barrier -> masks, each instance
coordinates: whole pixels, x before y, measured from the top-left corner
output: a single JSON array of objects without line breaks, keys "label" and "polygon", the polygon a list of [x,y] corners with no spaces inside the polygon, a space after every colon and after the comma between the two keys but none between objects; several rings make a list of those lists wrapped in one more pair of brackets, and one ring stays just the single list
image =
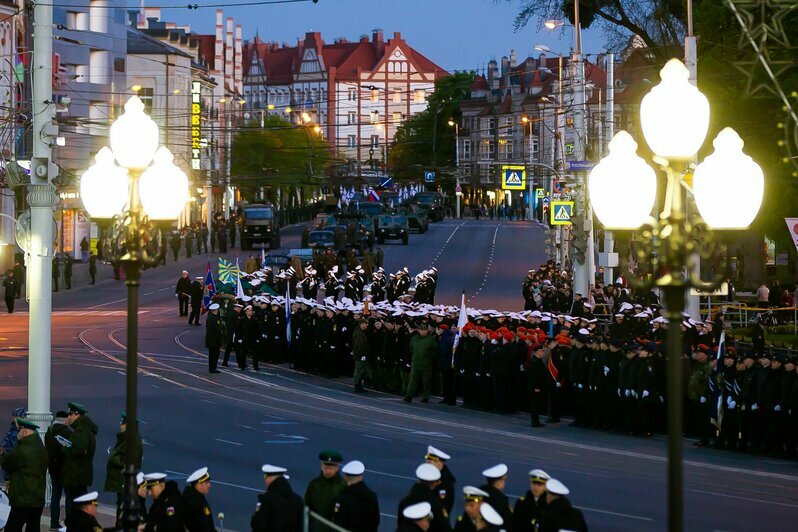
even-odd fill
[{"label": "barrier", "polygon": [[310,532],[310,527],[311,519],[315,522],[325,525],[327,529],[336,532],[349,532],[348,530],[335,524],[322,516],[311,510],[307,506],[303,506],[303,532]]}]

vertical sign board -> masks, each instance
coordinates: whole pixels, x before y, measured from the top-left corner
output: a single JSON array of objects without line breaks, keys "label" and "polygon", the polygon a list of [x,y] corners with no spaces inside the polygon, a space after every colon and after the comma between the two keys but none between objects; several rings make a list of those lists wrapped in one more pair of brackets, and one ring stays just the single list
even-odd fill
[{"label": "vertical sign board", "polygon": [[524,166],[508,165],[504,165],[502,168],[502,173],[501,188],[504,190],[525,190],[526,186],[526,177],[525,173],[526,171]]},{"label": "vertical sign board", "polygon": [[191,165],[193,170],[200,170],[201,142],[201,83],[196,81],[192,83],[191,98]]},{"label": "vertical sign board", "polygon": [[552,201],[550,209],[550,221],[551,225],[571,225],[571,219],[573,215],[574,201]]}]

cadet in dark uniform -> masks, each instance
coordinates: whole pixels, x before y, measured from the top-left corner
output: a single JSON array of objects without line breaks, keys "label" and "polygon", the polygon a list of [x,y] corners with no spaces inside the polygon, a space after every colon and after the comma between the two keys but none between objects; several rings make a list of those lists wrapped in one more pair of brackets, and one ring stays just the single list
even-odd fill
[{"label": "cadet in dark uniform", "polygon": [[68,401],[68,413],[67,422],[73,431],[67,439],[58,440],[64,447],[61,452],[64,458],[62,469],[62,483],[65,490],[67,516],[75,498],[88,492],[88,487],[93,484],[93,459],[96,447],[96,436],[98,429],[97,425],[89,418],[87,408],[83,405]]},{"label": "cadet in dark uniform", "polygon": [[363,479],[365,467],[361,461],[351,461],[342,468],[347,486],[336,499],[334,506],[333,522],[352,532],[377,532],[380,522],[380,515],[378,499],[375,493],[367,487]]},{"label": "cadet in dark uniform", "polygon": [[546,505],[546,483],[551,477],[544,471],[540,469],[534,469],[529,472],[530,490],[516,502],[513,514],[513,532],[537,532],[541,515],[545,511]]},{"label": "cadet in dark uniform", "polygon": [[464,512],[458,517],[454,528],[454,532],[471,532],[477,530],[476,526],[480,516],[480,508],[484,501],[489,497],[488,493],[478,488],[471,486],[464,486],[463,491],[465,497],[464,506]]},{"label": "cadet in dark uniform", "polygon": [[[117,528],[122,528],[120,521],[124,496],[124,473],[125,463],[126,433],[128,420],[125,412],[122,412],[119,425],[121,430],[116,434],[116,443],[110,450],[106,466],[106,478],[104,486],[104,491],[116,494],[116,520]],[[137,470],[141,467],[143,456],[143,445],[140,434],[137,430],[136,437],[135,454],[135,466]]]},{"label": "cadet in dark uniform", "polygon": [[190,305],[191,311],[189,317],[188,324],[199,326],[200,309],[201,309],[204,291],[203,281],[203,277],[199,276],[191,283],[189,295],[190,295]]},{"label": "cadet in dark uniform", "polygon": [[0,467],[10,474],[10,481],[8,495],[11,508],[5,528],[6,532],[21,532],[24,527],[27,532],[38,531],[45,502],[47,468],[49,463],[46,448],[37,433],[39,426],[23,418],[15,418],[15,422],[19,428],[17,445],[7,454],[0,446]]},{"label": "cadet in dark uniform", "polygon": [[[320,475],[309,482],[304,499],[305,504],[312,511],[329,520],[333,519],[334,508],[336,499],[347,486],[346,481],[339,475],[340,465],[343,459],[340,453],[334,450],[325,450],[318,454],[321,470]],[[311,520],[311,531],[318,530],[327,530],[326,526],[320,525],[316,520]]]},{"label": "cadet in dark uniform", "polygon": [[223,343],[223,335],[222,322],[219,313],[220,307],[218,303],[214,303],[208,306],[208,315],[206,319],[206,324],[205,345],[208,350],[209,358],[209,373],[219,373],[217,366],[221,348]]},{"label": "cadet in dark uniform", "polygon": [[531,427],[542,427],[543,425],[540,421],[540,415],[543,411],[544,405],[544,390],[547,380],[547,370],[545,362],[545,358],[546,352],[543,344],[539,344],[534,350],[527,367],[527,385],[530,401]]},{"label": "cadet in dark uniform", "polygon": [[477,530],[491,532],[503,532],[507,529],[501,527],[505,522],[501,515],[487,502],[483,502],[480,506],[480,514],[476,524]]},{"label": "cadet in dark uniform", "polygon": [[[102,532],[103,528],[99,523],[96,518],[98,499],[99,494],[96,490],[87,494],[78,497],[73,500],[72,508],[66,519],[65,523],[67,532]],[[7,526],[5,530],[10,530]]]},{"label": "cadet in dark uniform", "polygon": [[[435,467],[429,464],[425,463],[417,467],[416,472],[416,476],[418,480],[412,487],[408,495],[401,500],[398,507],[398,516],[405,516],[404,511],[409,507],[417,503],[424,502],[429,503],[431,509],[432,519],[429,529],[432,532],[447,532],[451,530],[450,522],[445,514],[439,497],[437,493],[436,488],[441,478],[440,471]],[[400,520],[400,526],[405,519],[403,517]]]},{"label": "cadet in dark uniform", "polygon": [[447,520],[451,514],[454,499],[456,479],[445,463],[452,457],[450,455],[432,446],[428,446],[425,458],[426,462],[436,467],[441,472],[441,478],[436,489]]},{"label": "cadet in dark uniform", "polygon": [[433,518],[432,509],[432,505],[428,502],[424,501],[407,506],[400,515],[399,523],[397,528],[397,532],[411,532],[432,530],[432,522]]},{"label": "cadet in dark uniform", "polygon": [[301,497],[293,492],[290,485],[284,475],[287,471],[285,468],[268,464],[264,464],[262,468],[266,488],[266,492],[258,496],[258,503],[256,510],[251,519],[251,526],[252,532],[268,532],[272,531],[289,532],[301,532],[303,525],[303,502]]},{"label": "cadet in dark uniform", "polygon": [[187,271],[183,270],[176,284],[175,294],[179,302],[179,316],[182,317],[189,315],[188,309],[189,305],[191,290],[191,281]]},{"label": "cadet in dark uniform", "polygon": [[482,471],[482,475],[486,478],[486,483],[479,488],[489,494],[489,500],[492,506],[501,516],[504,522],[511,523],[512,513],[508,498],[504,493],[505,485],[508,472],[508,467],[502,463]]},{"label": "cadet in dark uniform", "polygon": [[188,532],[215,532],[215,528],[211,509],[206,499],[206,497],[211,487],[211,478],[206,467],[202,467],[187,477],[187,486],[185,487],[182,495],[185,506],[185,514],[184,521],[185,527]]},{"label": "cadet in dark uniform", "polygon": [[549,479],[546,484],[546,503],[547,507],[541,516],[539,528],[540,532],[554,532],[562,530],[567,530],[577,532],[587,532],[587,526],[581,511],[573,507],[567,497],[569,490],[559,481],[555,479]]},{"label": "cadet in dark uniform", "polygon": [[176,482],[171,480],[166,482],[166,475],[162,473],[152,473],[144,476],[148,493],[152,496],[153,502],[149,510],[145,527],[145,532],[184,532],[185,526],[185,510],[183,500]]}]

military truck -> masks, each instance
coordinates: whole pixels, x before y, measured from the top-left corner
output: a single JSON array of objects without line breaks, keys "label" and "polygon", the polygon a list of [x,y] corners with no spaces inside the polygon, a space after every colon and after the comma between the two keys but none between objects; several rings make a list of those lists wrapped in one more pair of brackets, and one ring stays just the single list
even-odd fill
[{"label": "military truck", "polygon": [[442,195],[437,192],[417,192],[410,201],[426,211],[430,220],[433,222],[441,222],[444,218],[444,200]]},{"label": "military truck", "polygon": [[259,247],[266,247],[270,249],[276,249],[280,247],[280,239],[279,224],[277,214],[277,210],[274,205],[268,204],[251,204],[243,207],[239,222],[241,246],[241,250],[250,250],[254,246]]}]

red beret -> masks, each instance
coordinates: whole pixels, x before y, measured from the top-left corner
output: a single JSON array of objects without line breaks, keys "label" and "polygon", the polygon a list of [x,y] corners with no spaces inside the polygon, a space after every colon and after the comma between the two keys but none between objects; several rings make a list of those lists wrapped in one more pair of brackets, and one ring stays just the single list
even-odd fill
[{"label": "red beret", "polygon": [[508,331],[504,331],[503,334],[504,339],[508,341],[512,341],[514,337],[514,335],[512,332]]},{"label": "red beret", "polygon": [[571,340],[568,336],[558,335],[556,339],[559,345],[569,345],[571,344]]},{"label": "red beret", "polygon": [[501,338],[501,334],[497,332],[493,331],[488,331],[488,336],[490,340],[497,340]]},{"label": "red beret", "polygon": [[448,330],[449,328],[449,326],[443,323],[438,326],[438,329],[444,330]]}]

